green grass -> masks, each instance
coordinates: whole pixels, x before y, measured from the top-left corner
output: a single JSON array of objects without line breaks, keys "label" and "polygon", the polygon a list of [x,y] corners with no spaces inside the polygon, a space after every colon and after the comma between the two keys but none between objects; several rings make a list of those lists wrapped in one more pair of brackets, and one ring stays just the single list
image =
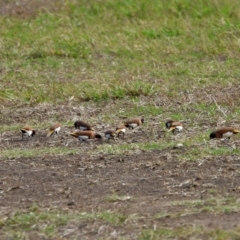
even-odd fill
[{"label": "green grass", "polygon": [[[227,213],[234,213],[239,211],[239,199],[235,198],[212,198],[204,200],[192,200],[176,201],[172,201],[166,204],[165,207],[170,206],[174,206],[174,208],[168,212],[162,212],[155,215],[155,219],[160,219],[169,218],[173,220],[176,219],[180,219],[185,216],[189,216],[204,213],[214,214],[215,216]],[[221,229],[215,228],[214,229],[203,227],[196,226],[188,224],[189,226],[181,227],[158,228],[155,230],[149,229],[142,231],[140,239],[152,240],[153,239],[167,239],[175,237],[182,238],[189,238],[193,237],[202,239],[203,235],[205,239],[238,239],[240,234],[240,230],[238,227],[228,230]],[[180,206],[181,206],[177,212],[175,208]]]},{"label": "green grass", "polygon": [[[194,200],[176,201],[170,202],[171,206],[182,206],[186,207],[182,213],[180,213],[180,215],[182,214],[183,215],[187,213],[191,213],[192,214],[196,213],[207,212],[217,214],[219,214],[231,212],[238,212],[240,208],[240,203],[239,199],[235,198],[229,198],[211,198],[204,200]],[[179,214],[179,213],[175,215],[175,217],[179,217]],[[170,216],[174,217],[174,215]]]},{"label": "green grass", "polygon": [[101,221],[109,224],[113,226],[117,226],[122,225],[127,218],[128,217],[116,212],[109,211],[93,212],[89,213],[85,212],[81,212],[74,214],[61,212],[47,211],[43,211],[34,205],[29,211],[25,212],[17,212],[13,215],[9,217],[0,219],[0,225],[1,231],[12,237],[17,239],[21,239],[24,235],[24,233],[34,232],[38,232],[46,236],[50,237],[54,237],[58,236],[58,227],[67,225],[71,221],[76,221],[80,222],[83,220]]},{"label": "green grass", "polygon": [[[21,139],[21,131],[20,131],[25,125],[29,125],[33,127],[37,132],[36,134],[38,135],[39,134],[38,132],[39,130],[43,131],[43,129],[46,133],[46,136],[50,127],[53,123],[58,122],[58,117],[51,117],[51,119],[47,119],[44,121],[39,122],[37,119],[33,119],[30,123],[26,123],[10,125],[1,125],[0,133],[3,132],[16,131],[17,133],[20,137]],[[69,129],[69,132],[73,130],[73,121],[71,121],[67,120],[69,121],[61,121],[61,126],[64,127],[68,128],[72,128],[72,129]],[[62,129],[60,133],[64,132],[63,131]],[[67,131],[66,129],[65,131]]]},{"label": "green grass", "polygon": [[229,146],[225,146],[213,148],[209,148],[208,146],[202,147],[195,147],[193,146],[184,153],[182,155],[181,153],[177,155],[178,158],[182,160],[196,160],[198,161],[203,159],[207,157],[225,156],[230,155],[237,155],[240,153],[240,149],[236,148],[236,150]]},{"label": "green grass", "polygon": [[23,126],[24,125],[16,124],[14,125],[1,125],[1,127],[0,132],[13,131],[17,130],[21,136],[21,134],[20,130]]},{"label": "green grass", "polygon": [[139,239],[144,240],[149,240],[166,239],[170,239],[178,237],[179,238],[188,238],[186,239],[192,238],[203,239],[201,238],[208,239],[215,239],[219,240],[232,239],[238,239],[240,235],[240,230],[239,228],[235,228],[230,230],[218,229],[209,229],[207,230],[201,227],[196,227],[192,227],[184,228],[186,227],[171,228],[159,228],[155,230],[144,230],[141,235]]},{"label": "green grass", "polygon": [[110,195],[105,199],[109,202],[112,202],[125,201],[129,200],[133,197],[129,196],[120,196],[116,193],[114,193]]},{"label": "green grass", "polygon": [[125,154],[134,154],[139,151],[142,151],[163,150],[167,148],[172,147],[174,146],[174,142],[164,143],[157,141],[150,141],[146,143],[121,143],[116,145],[112,145],[106,144],[98,146],[98,147],[96,151],[101,153],[108,154],[114,154],[118,155]]},{"label": "green grass", "polygon": [[[52,102],[57,103],[65,101],[70,96],[75,96],[77,100],[94,100],[115,99],[140,96],[153,96],[160,93],[169,96],[174,96],[178,91],[178,85],[183,90],[190,90],[198,87],[205,88],[214,84],[225,86],[231,82],[234,83],[236,78],[239,74],[239,61],[238,57],[239,47],[237,39],[239,35],[239,16],[238,12],[239,4],[237,0],[229,1],[201,1],[194,3],[185,0],[153,2],[131,0],[126,2],[109,0],[99,3],[94,0],[82,3],[72,2],[65,3],[60,12],[54,13],[49,12],[39,14],[34,18],[26,18],[22,19],[11,17],[0,17],[1,28],[1,68],[3,72],[1,82],[0,101],[8,102],[13,104],[18,101],[25,103],[37,104],[43,102]],[[218,61],[221,56],[225,56],[226,62]]]},{"label": "green grass", "polygon": [[6,159],[20,158],[22,157],[27,158],[31,157],[46,156],[44,155],[53,156],[66,155],[79,153],[81,151],[80,149],[65,147],[63,146],[59,147],[55,147],[47,148],[49,147],[43,148],[28,148],[31,146],[31,142],[30,141],[25,145],[23,145],[27,148],[16,148],[12,149],[12,148],[4,150],[1,150],[0,157]]}]

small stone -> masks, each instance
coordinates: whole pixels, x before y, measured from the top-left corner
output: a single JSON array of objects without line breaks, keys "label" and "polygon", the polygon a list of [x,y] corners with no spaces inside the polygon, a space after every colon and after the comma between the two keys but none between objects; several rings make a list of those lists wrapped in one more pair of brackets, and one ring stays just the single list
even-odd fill
[{"label": "small stone", "polygon": [[75,205],[75,202],[73,201],[71,201],[66,204],[69,206]]}]

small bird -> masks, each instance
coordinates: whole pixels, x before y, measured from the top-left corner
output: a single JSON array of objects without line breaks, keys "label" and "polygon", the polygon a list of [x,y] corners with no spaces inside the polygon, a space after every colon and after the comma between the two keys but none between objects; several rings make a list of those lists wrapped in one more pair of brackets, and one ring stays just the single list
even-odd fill
[{"label": "small bird", "polygon": [[232,135],[235,134],[239,133],[240,131],[233,128],[223,128],[212,132],[209,137],[210,137],[210,139],[218,138],[222,138],[227,139],[229,140]]},{"label": "small bird", "polygon": [[121,133],[123,135],[123,139],[124,138],[126,130],[126,128],[125,124],[119,124],[116,129],[115,133],[116,133],[119,138]]},{"label": "small bird", "polygon": [[144,123],[144,119],[142,118],[133,118],[135,119],[131,119],[129,120],[124,122],[124,124],[127,128],[132,129],[133,129],[143,124]]},{"label": "small bird", "polygon": [[85,142],[89,140],[90,139],[99,138],[97,139],[102,139],[102,136],[100,134],[96,133],[93,131],[86,131],[76,130],[75,132],[71,133],[70,134],[70,135],[79,139],[79,141],[85,141]]},{"label": "small bird", "polygon": [[23,137],[26,136],[31,137],[29,136],[33,137],[36,133],[35,130],[31,129],[33,128],[29,126],[25,126],[21,129],[22,135],[22,139],[23,141]]},{"label": "small bird", "polygon": [[47,133],[47,137],[53,136],[51,135],[54,133],[58,134],[61,128],[61,126],[59,122],[58,122],[54,124],[50,127],[48,134]]},{"label": "small bird", "polygon": [[114,139],[114,138],[116,134],[116,132],[111,130],[107,130],[105,133],[105,137],[107,140]]},{"label": "small bird", "polygon": [[94,131],[94,128],[89,124],[85,122],[78,120],[79,121],[75,121],[74,126],[77,130],[78,129],[85,131],[85,130],[89,130]]},{"label": "small bird", "polygon": [[119,137],[121,133],[122,134],[124,138],[124,136],[126,131],[126,128],[133,129],[143,124],[144,123],[144,119],[142,118],[135,118],[133,119],[128,120],[123,123],[119,124],[116,129],[116,131],[115,131],[118,137]]},{"label": "small bird", "polygon": [[176,131],[179,132],[183,130],[183,123],[181,122],[170,120],[168,120],[165,125],[166,125],[166,128],[169,129],[168,132],[171,132],[171,130],[174,135],[176,132]]}]

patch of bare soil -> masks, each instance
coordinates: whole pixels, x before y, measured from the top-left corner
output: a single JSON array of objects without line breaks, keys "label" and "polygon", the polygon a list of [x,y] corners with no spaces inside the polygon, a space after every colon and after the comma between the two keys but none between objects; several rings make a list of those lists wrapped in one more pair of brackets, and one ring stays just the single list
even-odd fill
[{"label": "patch of bare soil", "polygon": [[[191,93],[192,94],[186,93],[184,98],[184,102],[191,104],[192,102],[196,102],[208,104],[216,104],[220,111],[221,111],[219,105],[226,105],[231,107],[235,107],[239,105],[240,104],[239,95],[240,86],[236,83],[237,84],[229,84],[229,86],[223,87],[224,86],[214,84],[213,86],[208,86],[208,88],[198,88]],[[222,112],[223,113],[224,108]]]}]

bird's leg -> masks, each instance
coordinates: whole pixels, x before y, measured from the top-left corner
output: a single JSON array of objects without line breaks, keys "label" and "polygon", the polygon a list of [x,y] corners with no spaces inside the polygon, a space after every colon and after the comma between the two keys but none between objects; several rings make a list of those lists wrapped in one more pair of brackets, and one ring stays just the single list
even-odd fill
[{"label": "bird's leg", "polygon": [[121,134],[122,135],[124,139],[124,135],[125,133],[121,131],[117,134],[117,136],[119,139]]},{"label": "bird's leg", "polygon": [[224,139],[223,142],[228,143],[229,143],[230,139],[230,137],[228,137]]},{"label": "bird's leg", "polygon": [[55,132],[55,138],[59,137],[58,136],[58,132],[56,130]]}]

